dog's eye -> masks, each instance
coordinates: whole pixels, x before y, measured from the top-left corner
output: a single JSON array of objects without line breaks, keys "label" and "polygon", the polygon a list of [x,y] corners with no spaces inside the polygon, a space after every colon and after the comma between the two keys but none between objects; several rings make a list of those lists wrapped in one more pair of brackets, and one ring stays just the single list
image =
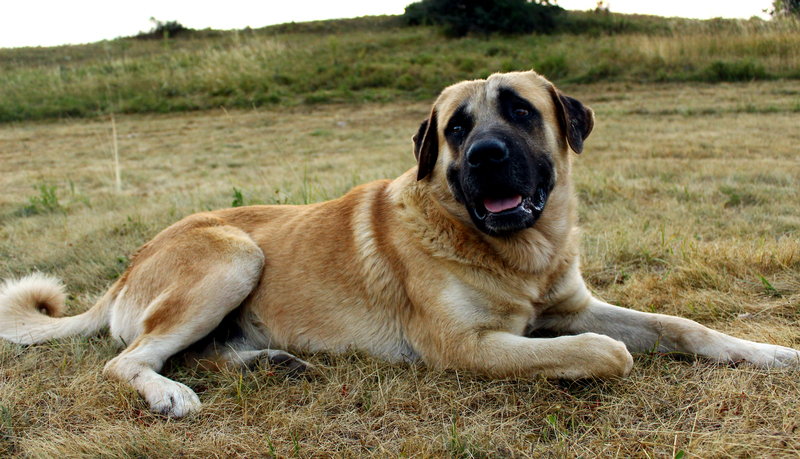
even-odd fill
[{"label": "dog's eye", "polygon": [[520,117],[524,117],[528,116],[530,112],[526,109],[522,108],[515,108],[513,112],[515,116]]},{"label": "dog's eye", "polygon": [[451,132],[456,133],[460,133],[463,131],[463,127],[459,125],[456,125],[451,127]]}]

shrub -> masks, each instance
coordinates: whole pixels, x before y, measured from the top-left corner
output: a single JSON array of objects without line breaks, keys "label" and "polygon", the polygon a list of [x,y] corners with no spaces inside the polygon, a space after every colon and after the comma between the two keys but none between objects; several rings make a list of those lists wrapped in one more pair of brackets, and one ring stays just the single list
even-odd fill
[{"label": "shrub", "polygon": [[544,0],[540,3],[523,0],[423,0],[407,6],[403,16],[408,25],[442,25],[447,35],[460,37],[471,33],[476,34],[500,33],[505,34],[516,34],[536,32],[547,33],[555,30],[559,18],[565,10]]},{"label": "shrub", "polygon": [[764,10],[774,17],[786,17],[791,16],[800,17],[800,0],[773,0],[772,10]]},{"label": "shrub", "polygon": [[149,32],[145,33],[139,33],[136,38],[145,39],[152,39],[171,38],[183,33],[194,30],[184,26],[176,20],[163,22],[151,16],[150,21],[153,25]]},{"label": "shrub", "polygon": [[754,62],[748,59],[731,62],[723,61],[714,61],[707,67],[703,76],[706,81],[713,82],[737,82],[768,79],[769,75],[763,65]]}]

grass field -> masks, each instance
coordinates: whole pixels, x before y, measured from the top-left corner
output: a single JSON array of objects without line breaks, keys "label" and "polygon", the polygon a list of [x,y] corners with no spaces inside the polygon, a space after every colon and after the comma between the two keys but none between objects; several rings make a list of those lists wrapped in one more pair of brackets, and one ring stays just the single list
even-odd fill
[{"label": "grass field", "polygon": [[[322,368],[322,376],[310,382],[288,379],[265,368],[249,373],[211,373],[173,363],[165,373],[197,390],[205,408],[197,417],[175,421],[152,415],[136,392],[101,377],[102,365],[117,352],[106,337],[68,339],[27,347],[0,342],[0,456],[7,457],[381,457],[642,457],[797,457],[800,446],[800,375],[797,370],[768,371],[673,360],[661,355],[637,355],[632,376],[625,381],[564,383],[539,380],[488,380],[465,373],[435,371],[423,366],[389,365],[360,354],[304,357]],[[628,82],[564,85],[563,89],[595,108],[598,125],[574,165],[583,235],[584,274],[595,293],[609,302],[640,310],[682,315],[735,336],[800,348],[800,176],[798,116],[800,80],[721,84],[640,84]],[[177,219],[194,212],[242,203],[306,203],[337,197],[357,183],[398,175],[413,165],[410,138],[428,110],[429,100],[385,103],[278,106],[268,109],[194,111],[182,114],[116,115],[121,191],[116,187],[111,118],[5,123],[0,132],[0,279],[40,270],[60,276],[69,287],[69,314],[86,309],[123,270],[135,248]]]}]

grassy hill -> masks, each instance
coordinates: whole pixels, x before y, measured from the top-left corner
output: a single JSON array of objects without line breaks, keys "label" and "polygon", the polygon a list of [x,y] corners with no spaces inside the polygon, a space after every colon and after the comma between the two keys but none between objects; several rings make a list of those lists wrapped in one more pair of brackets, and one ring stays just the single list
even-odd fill
[{"label": "grassy hill", "polygon": [[143,40],[131,37],[85,45],[44,48],[0,49],[0,122],[119,113],[158,113],[224,107],[250,108],[259,106],[430,99],[447,85],[458,80],[485,77],[494,72],[535,68],[559,84],[607,81],[661,82],[672,81],[739,81],[800,78],[800,22],[793,20],[778,21],[713,19],[707,21],[607,13],[570,12],[555,35],[471,37],[450,40],[433,27],[404,27],[401,17],[389,16],[286,24],[264,28],[227,31],[192,31],[172,39]]}]

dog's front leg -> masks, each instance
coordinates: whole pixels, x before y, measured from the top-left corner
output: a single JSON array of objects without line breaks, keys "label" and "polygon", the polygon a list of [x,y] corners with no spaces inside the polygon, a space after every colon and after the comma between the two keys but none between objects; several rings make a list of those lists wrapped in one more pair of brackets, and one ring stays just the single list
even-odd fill
[{"label": "dog's front leg", "polygon": [[622,377],[628,376],[633,366],[633,359],[623,343],[603,335],[592,333],[552,338],[527,338],[504,332],[486,332],[478,342],[479,349],[468,364],[473,365],[473,370],[501,377],[518,376],[530,377],[540,375],[548,378],[567,379]]},{"label": "dog's front leg", "polygon": [[544,314],[537,324],[556,333],[580,333],[593,332],[602,334],[624,342],[631,352],[652,352],[677,353],[698,356],[722,363],[748,362],[763,368],[800,365],[800,351],[781,346],[759,343],[737,338],[715,331],[688,319],[667,315],[646,313],[610,305],[591,296],[587,290],[583,289],[570,299]]},{"label": "dog's front leg", "polygon": [[441,368],[464,369],[498,378],[513,377],[544,377],[554,379],[568,379],[626,377],[632,369],[633,359],[623,343],[603,335],[592,333],[552,338],[527,338],[503,331],[484,331],[467,333],[456,338],[457,346],[447,346],[426,352],[425,359],[428,363]]}]

